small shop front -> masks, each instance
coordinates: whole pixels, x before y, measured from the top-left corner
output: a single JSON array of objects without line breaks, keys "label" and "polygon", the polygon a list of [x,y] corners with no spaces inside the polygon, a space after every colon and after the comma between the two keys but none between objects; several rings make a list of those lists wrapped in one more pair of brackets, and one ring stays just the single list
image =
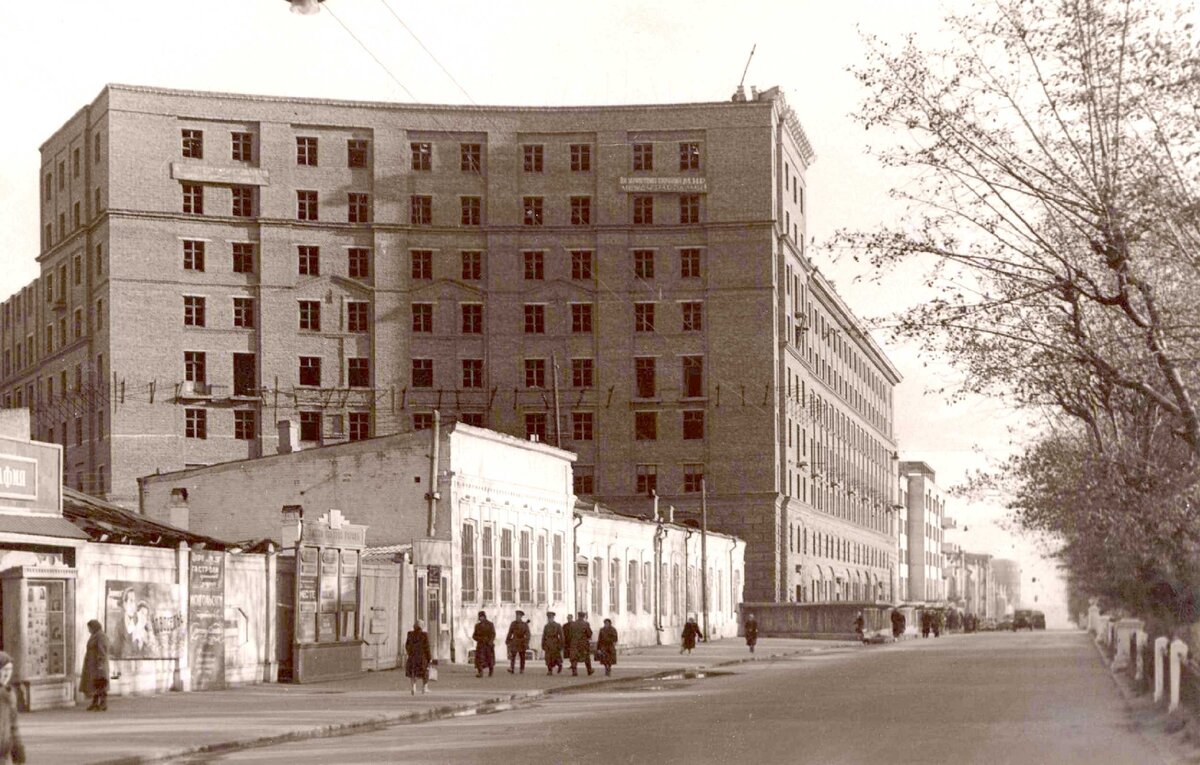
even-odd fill
[{"label": "small shop front", "polygon": [[14,682],[21,708],[27,710],[75,705],[74,649],[75,639],[76,554],[89,537],[62,515],[62,446],[31,441],[21,428],[0,427],[0,647],[14,658]]}]

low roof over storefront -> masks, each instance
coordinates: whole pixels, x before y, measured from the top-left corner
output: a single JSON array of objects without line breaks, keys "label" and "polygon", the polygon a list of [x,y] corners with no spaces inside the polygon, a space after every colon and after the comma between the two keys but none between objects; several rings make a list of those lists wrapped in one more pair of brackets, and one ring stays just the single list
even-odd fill
[{"label": "low roof over storefront", "polygon": [[[207,549],[226,550],[246,547],[246,543],[234,543],[195,533],[134,513],[119,506],[77,491],[64,486],[62,503],[64,523],[79,534],[82,538],[97,542],[132,544],[159,547],[177,547],[181,541],[192,545],[203,544]],[[0,524],[7,520],[15,516],[0,517]],[[22,522],[34,519],[21,518]]]}]

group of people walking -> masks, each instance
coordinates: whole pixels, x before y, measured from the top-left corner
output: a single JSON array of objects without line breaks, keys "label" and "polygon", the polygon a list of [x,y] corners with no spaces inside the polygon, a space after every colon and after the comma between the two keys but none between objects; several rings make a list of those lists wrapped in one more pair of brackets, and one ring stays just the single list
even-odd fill
[{"label": "group of people walking", "polygon": [[[541,647],[548,674],[561,673],[564,666],[564,659],[569,662],[572,675],[578,675],[578,665],[582,662],[588,675],[595,673],[592,664],[593,656],[605,669],[606,674],[611,674],[611,667],[617,663],[618,633],[611,620],[606,618],[596,637],[594,653],[592,645],[593,631],[585,612],[579,611],[573,620],[569,614],[564,625],[557,623],[555,612],[547,612],[547,622],[542,631]],[[475,642],[475,659],[476,677],[483,677],[485,670],[490,677],[494,673],[496,629],[484,611],[479,611],[472,638]],[[510,673],[524,673],[526,658],[532,639],[532,633],[523,611],[517,610],[505,638]]]}]

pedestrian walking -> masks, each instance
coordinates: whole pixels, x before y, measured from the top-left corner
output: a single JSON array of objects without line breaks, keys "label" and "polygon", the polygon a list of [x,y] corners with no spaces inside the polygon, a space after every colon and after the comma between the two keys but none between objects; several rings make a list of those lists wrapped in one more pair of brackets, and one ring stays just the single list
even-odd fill
[{"label": "pedestrian walking", "polygon": [[862,611],[858,611],[854,620],[854,627],[857,638],[861,643],[865,640],[865,619]]},{"label": "pedestrian walking", "polygon": [[931,627],[935,638],[939,638],[944,626],[944,615],[940,612],[935,612],[931,618]]},{"label": "pedestrian walking", "polygon": [[892,632],[894,640],[899,640],[904,631],[904,626],[905,618],[902,612],[898,609],[892,609],[890,617],[892,628]]},{"label": "pedestrian walking", "polygon": [[484,669],[487,669],[489,677],[494,673],[495,659],[494,643],[496,634],[494,624],[488,620],[485,611],[478,611],[478,620],[473,632],[473,639],[476,643],[475,656],[476,678],[482,677]]},{"label": "pedestrian walking", "polygon": [[543,630],[541,645],[545,660],[548,675],[553,674],[555,667],[560,675],[563,667],[563,658],[564,638],[563,627],[555,621],[556,612],[547,612],[547,623]]},{"label": "pedestrian walking", "polygon": [[681,637],[681,654],[686,651],[689,655],[696,645],[697,639],[701,637],[701,632],[695,620],[695,617],[688,617],[687,621],[684,626]]},{"label": "pedestrian walking", "polygon": [[26,763],[25,750],[18,731],[18,710],[17,703],[10,685],[14,670],[12,658],[8,653],[0,651],[0,763]]},{"label": "pedestrian walking", "polygon": [[931,613],[923,610],[920,615],[920,624],[922,636],[924,638],[928,638],[931,628]]},{"label": "pedestrian walking", "polygon": [[416,692],[417,679],[421,680],[421,690],[423,694],[428,692],[429,668],[432,660],[428,633],[424,631],[421,623],[418,619],[411,631],[407,633],[405,648],[406,657],[405,666],[405,674],[411,681],[411,694],[415,696]]},{"label": "pedestrian walking", "polygon": [[584,662],[588,676],[593,674],[591,646],[592,630],[588,621],[586,612],[579,611],[575,620],[569,623],[563,630],[567,635],[567,644],[572,675],[577,676],[577,666],[579,662]]},{"label": "pedestrian walking", "polygon": [[515,613],[515,619],[511,623],[505,639],[508,659],[511,666],[507,670],[511,675],[515,672],[519,658],[520,673],[524,673],[527,652],[531,637],[530,629],[527,622],[523,619],[524,611],[518,610]]},{"label": "pedestrian walking", "polygon": [[744,627],[745,640],[750,653],[754,653],[758,637],[758,625],[754,614],[749,614],[746,620]]},{"label": "pedestrian walking", "polygon": [[610,618],[605,618],[603,627],[599,630],[597,640],[596,657],[605,668],[605,675],[611,675],[611,668],[617,661],[617,650],[618,634]]},{"label": "pedestrian walking", "polygon": [[99,621],[92,618],[87,624],[90,635],[86,646],[80,684],[80,690],[92,699],[86,711],[106,711],[109,682],[109,648],[107,638]]}]

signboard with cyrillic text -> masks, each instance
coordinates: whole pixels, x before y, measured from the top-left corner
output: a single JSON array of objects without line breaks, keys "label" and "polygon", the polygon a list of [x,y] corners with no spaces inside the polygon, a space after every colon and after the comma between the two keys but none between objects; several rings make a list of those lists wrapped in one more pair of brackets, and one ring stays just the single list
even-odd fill
[{"label": "signboard with cyrillic text", "polygon": [[62,447],[54,444],[0,437],[0,510],[15,511],[61,516]]}]

